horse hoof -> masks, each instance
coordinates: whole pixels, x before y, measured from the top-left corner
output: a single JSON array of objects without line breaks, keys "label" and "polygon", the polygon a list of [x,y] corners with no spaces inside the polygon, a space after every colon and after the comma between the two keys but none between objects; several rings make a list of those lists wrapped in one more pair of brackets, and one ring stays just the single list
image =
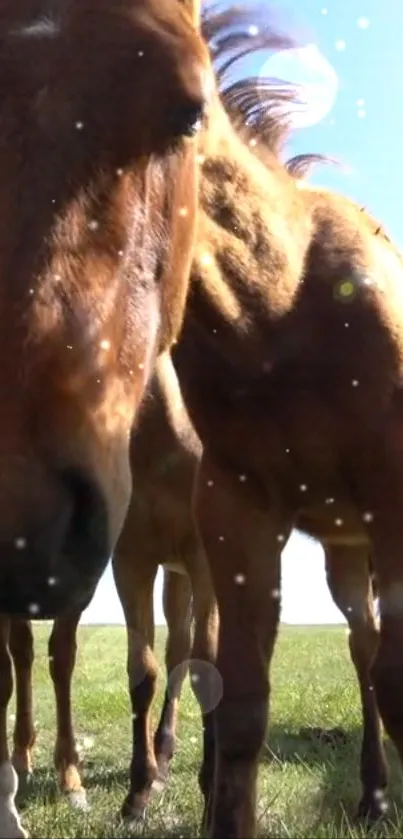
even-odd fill
[{"label": "horse hoof", "polygon": [[86,792],[83,788],[79,790],[69,791],[67,794],[67,800],[71,807],[84,811],[89,811],[90,807],[87,800]]},{"label": "horse hoof", "polygon": [[378,821],[384,816],[388,809],[388,803],[382,790],[377,790],[371,795],[367,795],[363,796],[359,804],[357,816],[359,820],[364,820],[373,823]]},{"label": "horse hoof", "polygon": [[126,799],[122,807],[121,812],[121,816],[123,820],[129,827],[131,822],[134,825],[145,823],[146,817],[146,806],[143,804],[135,805],[137,804],[132,803]]},{"label": "horse hoof", "polygon": [[151,788],[153,792],[158,794],[162,793],[166,785],[166,781],[162,776],[157,778],[153,781],[152,786]]}]

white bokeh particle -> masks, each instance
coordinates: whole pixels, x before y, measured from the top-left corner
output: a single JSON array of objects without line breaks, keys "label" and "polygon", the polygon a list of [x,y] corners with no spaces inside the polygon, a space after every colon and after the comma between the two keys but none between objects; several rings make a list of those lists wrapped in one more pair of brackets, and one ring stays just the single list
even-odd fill
[{"label": "white bokeh particle", "polygon": [[201,264],[207,267],[213,264],[213,259],[212,255],[207,252],[205,252],[201,257]]},{"label": "white bokeh particle", "polygon": [[239,573],[235,575],[234,579],[236,584],[239,585],[244,585],[245,583],[246,578],[244,574]]},{"label": "white bokeh particle", "polygon": [[365,16],[362,16],[357,19],[357,27],[363,30],[368,29],[368,28],[370,24],[369,18]]},{"label": "white bokeh particle", "polygon": [[25,549],[27,545],[27,541],[26,538],[22,537],[17,537],[14,542],[14,544],[17,549],[17,550],[21,550]]},{"label": "white bokeh particle", "polygon": [[344,51],[346,48],[346,42],[342,39],[338,39],[335,44],[336,49],[339,51]]}]

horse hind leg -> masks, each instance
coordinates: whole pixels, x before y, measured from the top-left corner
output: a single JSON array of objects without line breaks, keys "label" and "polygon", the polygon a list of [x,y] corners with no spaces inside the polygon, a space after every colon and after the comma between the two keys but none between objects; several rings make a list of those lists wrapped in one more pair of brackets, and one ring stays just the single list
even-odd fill
[{"label": "horse hind leg", "polygon": [[0,839],[26,839],[28,834],[22,826],[15,804],[15,798],[18,788],[18,776],[10,760],[7,739],[7,708],[12,695],[13,686],[12,663],[9,648],[9,622],[8,618],[0,617],[0,624]]},{"label": "horse hind leg", "polygon": [[385,793],[387,785],[387,764],[382,741],[381,722],[371,676],[371,666],[376,652],[378,641],[378,634],[375,615],[372,583],[369,567],[369,555],[367,546],[327,545],[325,549],[326,572],[330,591],[334,601],[346,619],[350,630],[349,639],[350,655],[356,671],[360,690],[363,720],[363,729],[360,774],[363,791],[358,810],[359,816],[373,821],[382,816],[388,808]]},{"label": "horse hind leg", "polygon": [[163,600],[163,607],[167,625],[167,638],[165,654],[165,662],[167,674],[167,687],[165,693],[162,712],[154,740],[154,744],[159,773],[158,782],[164,784],[168,778],[169,766],[174,754],[178,707],[182,688],[188,669],[191,641],[191,590],[190,581],[187,575],[164,569]]},{"label": "horse hind leg", "polygon": [[32,752],[36,738],[33,715],[33,701],[32,674],[34,658],[34,641],[31,621],[10,619],[10,628],[9,646],[14,665],[16,681],[16,718],[14,732],[14,745],[12,757],[12,763],[18,774],[20,783],[28,781],[32,773]]},{"label": "horse hind leg", "polygon": [[[122,807],[122,817],[128,821],[136,821],[144,819],[152,788],[158,776],[158,771],[151,728],[151,709],[157,686],[158,665],[153,652],[154,640],[153,591],[157,567],[152,554],[143,555],[140,561],[133,561],[131,536],[129,532],[127,550],[117,548],[113,557],[112,564],[115,582],[126,620],[128,646],[127,667],[132,714],[132,758],[130,768],[130,787]],[[140,553],[140,541],[134,541]]]},{"label": "horse hind leg", "polygon": [[56,702],[57,732],[54,753],[54,761],[61,791],[66,795],[70,804],[81,809],[87,809],[88,805],[79,770],[80,759],[76,746],[72,719],[71,696],[72,679],[76,658],[77,643],[76,638],[77,628],[82,612],[81,610],[72,610],[57,618],[54,622],[49,642],[49,668],[54,688]]}]

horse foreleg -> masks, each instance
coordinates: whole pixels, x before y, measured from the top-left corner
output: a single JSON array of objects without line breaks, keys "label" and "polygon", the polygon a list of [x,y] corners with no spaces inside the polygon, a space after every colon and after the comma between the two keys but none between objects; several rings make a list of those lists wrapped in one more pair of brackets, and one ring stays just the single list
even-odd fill
[{"label": "horse foreleg", "polygon": [[33,716],[33,701],[32,674],[34,658],[34,640],[31,622],[26,620],[10,619],[10,630],[9,645],[14,665],[16,681],[16,718],[14,732],[14,745],[12,757],[12,762],[18,774],[20,782],[28,779],[32,772],[32,750],[35,743],[36,735]]},{"label": "horse foreleg", "polygon": [[155,695],[158,670],[157,662],[153,653],[154,637],[153,590],[157,567],[151,555],[148,560],[142,556],[138,562],[133,561],[132,553],[119,552],[119,546],[113,558],[113,572],[118,593],[126,619],[128,646],[127,668],[132,712],[132,743],[133,747],[130,771],[130,787],[122,808],[123,819],[136,820],[144,818],[152,787],[158,776],[158,772],[151,726],[151,707]]},{"label": "horse foreleg", "polygon": [[382,739],[381,722],[370,672],[378,642],[378,632],[375,618],[371,576],[369,570],[367,546],[327,545],[325,549],[326,572],[330,591],[334,601],[346,619],[350,629],[349,642],[351,658],[356,671],[360,689],[363,718],[363,731],[360,774],[363,792],[358,811],[359,816],[374,820],[380,817],[387,809],[385,790],[387,786],[387,764]]},{"label": "horse foreleg", "polygon": [[15,798],[18,788],[18,777],[10,759],[7,738],[7,711],[13,688],[12,669],[12,663],[9,648],[9,619],[2,617],[0,621],[0,839],[18,839],[22,837],[28,837],[28,833],[23,829],[15,804]]},{"label": "horse foreleg", "polygon": [[259,755],[265,741],[268,711],[269,689],[268,668],[274,647],[280,612],[280,554],[284,539],[289,535],[292,517],[272,504],[268,512],[266,497],[262,498],[252,479],[225,471],[204,451],[196,482],[195,493],[195,514],[211,573],[219,611],[219,633],[217,667],[223,682],[223,697],[215,711],[216,745],[217,755],[210,834],[213,839],[253,839],[256,825],[256,788]]},{"label": "horse foreleg", "polygon": [[218,611],[207,560],[201,545],[198,545],[190,563],[193,598],[194,635],[191,656],[191,686],[201,709],[203,730],[203,756],[199,776],[199,785],[204,798],[203,831],[210,828],[212,808],[212,781],[214,774],[216,754],[215,740],[214,711],[221,701],[223,690],[222,680],[216,666],[218,634]]},{"label": "horse foreleg", "polygon": [[82,612],[81,610],[70,610],[55,620],[49,642],[49,668],[55,692],[57,721],[57,731],[54,755],[54,762],[59,781],[61,791],[66,794],[70,803],[76,807],[87,808],[86,794],[79,772],[79,756],[76,746],[73,727],[71,703],[71,686],[76,657],[77,643],[76,638],[77,628]]},{"label": "horse foreleg", "polygon": [[174,753],[178,706],[182,688],[188,669],[191,641],[191,590],[190,581],[187,575],[164,569],[163,602],[164,613],[167,623],[167,638],[165,656],[165,661],[167,673],[167,684],[161,716],[155,736],[154,741],[159,773],[159,780],[163,783],[168,779],[169,765]]}]

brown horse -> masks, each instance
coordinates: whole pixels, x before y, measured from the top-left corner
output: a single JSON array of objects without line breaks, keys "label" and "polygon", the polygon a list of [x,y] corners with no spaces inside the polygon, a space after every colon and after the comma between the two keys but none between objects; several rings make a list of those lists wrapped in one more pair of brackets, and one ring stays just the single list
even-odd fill
[{"label": "brown horse", "polygon": [[[254,836],[258,757],[266,735],[269,693],[268,669],[274,648],[279,618],[280,552],[293,526],[320,539],[338,576],[338,605],[348,591],[348,606],[361,628],[360,653],[372,660],[371,673],[378,707],[387,731],[403,758],[403,527],[400,507],[403,501],[403,410],[401,384],[403,373],[403,258],[376,221],[351,200],[296,180],[279,159],[256,139],[256,122],[260,116],[254,98],[249,126],[235,130],[217,95],[204,141],[197,244],[184,325],[172,354],[188,412],[204,447],[195,489],[194,508],[219,605],[220,625],[217,665],[224,684],[224,696],[214,715],[216,750],[205,751],[202,778],[210,835],[215,839]],[[379,645],[366,603],[368,594],[368,555],[371,550],[379,591],[381,625]],[[385,767],[366,780],[369,798],[364,807],[375,810],[384,801]],[[242,84],[233,90],[233,104],[244,115],[246,106]],[[221,45],[239,47],[241,37],[228,32],[221,37]]]},{"label": "brown horse", "polygon": [[[163,353],[158,360],[149,394],[142,406],[131,444],[131,464],[134,480],[134,487],[128,514],[113,557],[113,569],[118,592],[125,613],[128,636],[128,674],[133,716],[133,756],[130,775],[130,790],[123,807],[124,817],[133,819],[143,816],[153,784],[165,781],[173,754],[178,704],[183,681],[187,673],[191,647],[191,622],[193,613],[195,626],[192,654],[193,687],[203,709],[210,708],[221,699],[220,684],[213,667],[207,671],[203,662],[213,663],[216,655],[217,613],[207,564],[194,528],[190,503],[195,472],[201,456],[201,445],[189,421],[169,354]],[[71,609],[55,620],[49,642],[49,666],[56,696],[57,730],[54,758],[61,788],[73,805],[85,806],[86,798],[79,771],[79,759],[74,736],[71,703],[71,682],[75,663],[77,626],[82,613],[81,609]],[[10,650],[14,663],[16,678],[16,715],[12,761],[20,776],[28,776],[32,768],[32,750],[35,740],[32,694],[32,670],[34,651],[32,627],[29,621],[11,619],[10,624]],[[153,654],[154,629],[153,602],[154,584],[159,565],[164,565],[163,605],[168,627],[166,654],[168,684],[159,724],[154,738],[151,729],[151,708],[156,689],[157,663]]]},{"label": "brown horse", "polygon": [[[197,207],[196,133],[202,121],[210,85],[209,55],[186,7],[177,0],[55,0],[48,5],[45,0],[0,0],[0,203],[3,222],[0,232],[0,354],[2,359],[0,377],[0,612],[16,616],[55,616],[70,607],[81,608],[89,601],[122,527],[131,492],[129,441],[136,413],[158,352],[171,344],[180,325],[188,281]],[[12,688],[7,621],[1,623],[0,739],[0,837],[24,835],[13,803],[15,779],[8,757],[5,733],[5,715]]]},{"label": "brown horse", "polygon": [[[170,358],[166,355],[160,357],[148,396],[142,408],[131,450],[135,489],[127,518],[113,560],[115,579],[128,626],[128,669],[133,715],[133,754],[130,777],[130,790],[123,808],[125,818],[137,818],[143,815],[153,784],[165,782],[174,749],[177,712],[182,683],[187,673],[191,647],[191,596],[194,589],[195,644],[192,652],[193,686],[204,713],[211,713],[222,697],[219,678],[211,667],[200,665],[200,661],[214,663],[218,625],[208,568],[194,529],[190,504],[193,481],[202,450],[183,404]],[[332,553],[326,550],[326,572],[331,593],[350,626],[350,649],[360,685],[363,711],[362,781],[364,794],[360,807],[362,814],[379,814],[382,803],[373,797],[385,769],[378,713],[369,674],[373,642],[376,630],[373,608],[373,595],[366,564],[358,567],[355,575],[348,575]],[[50,670],[54,682],[57,710],[57,729],[55,761],[62,791],[67,793],[72,804],[85,804],[85,793],[81,781],[71,713],[71,685],[76,645],[76,630],[81,612],[69,613],[55,621],[49,645]],[[10,646],[15,665],[17,698],[13,761],[20,774],[31,771],[32,748],[35,738],[32,703],[33,636],[30,623],[12,620]],[[152,651],[154,634],[153,605],[153,586],[159,563],[164,567],[163,602],[168,631],[166,658],[168,685],[160,719],[154,738],[151,729],[150,711],[156,687],[157,667]]]},{"label": "brown horse", "polygon": [[[190,519],[189,504],[193,475],[201,455],[201,445],[187,415],[169,357],[160,358],[149,398],[144,405],[131,450],[131,465],[137,480],[128,516],[114,559],[115,577],[127,620],[129,648],[128,664],[133,710],[133,755],[130,791],[124,806],[124,814],[129,817],[141,815],[146,805],[152,784],[157,775],[164,778],[173,749],[177,704],[190,650],[190,604],[191,588],[188,578],[165,570],[164,603],[168,627],[167,668],[171,675],[163,711],[154,742],[151,733],[149,715],[156,682],[156,663],[152,653],[153,626],[152,607],[152,590],[158,563],[166,564],[167,557],[175,564],[181,563],[188,567],[195,591],[196,636],[192,659],[213,661],[217,620],[209,579]],[[377,708],[369,676],[369,669],[376,636],[372,590],[368,573],[368,557],[364,553],[347,575],[344,565],[324,539],[328,580],[333,597],[348,621],[351,630],[350,647],[361,689],[364,719],[361,777],[364,791],[359,811],[375,816],[382,810],[384,802],[378,791],[384,785],[385,769]],[[77,609],[56,620],[51,638],[49,653],[56,694],[58,729],[55,757],[62,789],[68,791],[73,801],[83,801],[84,794],[80,779],[71,718],[70,691],[75,652],[76,628],[81,612]],[[12,651],[15,659],[17,680],[17,716],[14,740],[14,761],[20,770],[28,771],[30,762],[30,745],[34,740],[29,662],[33,654],[30,626],[14,624],[12,631]],[[241,83],[246,116],[255,104],[266,106],[265,120],[255,126],[257,137],[271,150],[284,135],[284,127],[278,118],[277,108],[280,103],[269,85],[256,96],[256,84],[249,81]],[[207,668],[195,682],[203,710],[211,709],[205,718],[205,751],[211,755],[212,743],[211,710],[220,691],[219,684],[206,685],[205,673],[212,674]],[[239,104],[239,86],[231,86],[223,93],[223,103],[232,115],[233,102]],[[294,175],[302,173],[315,156],[290,160],[286,166]],[[201,778],[203,786],[207,785],[209,768],[207,760]],[[270,32],[257,45],[271,42]],[[273,590],[273,597],[279,601],[279,586]]]},{"label": "brown horse", "polygon": [[[191,577],[195,592],[196,645],[192,656],[212,662],[214,656],[217,621],[208,573],[191,521],[189,504],[194,474],[201,456],[201,444],[189,420],[169,357],[165,355],[159,359],[149,395],[142,408],[131,449],[131,465],[135,478],[135,489],[127,518],[113,561],[116,584],[125,612],[128,629],[128,665],[133,711],[133,754],[130,791],[123,809],[125,816],[134,817],[143,814],[154,780],[165,779],[174,744],[177,706],[191,648],[190,624]],[[383,803],[374,793],[382,784],[384,762],[378,712],[368,673],[376,631],[373,609],[373,595],[366,561],[349,575],[325,545],[328,582],[333,598],[345,616],[350,627],[350,648],[360,684],[364,719],[361,775],[363,786],[361,813],[375,815],[381,811]],[[66,614],[55,622],[49,645],[50,666],[56,694],[58,732],[56,741],[55,760],[62,788],[75,804],[86,801],[80,778],[72,724],[70,692],[75,653],[76,629],[81,612],[77,610]],[[15,728],[13,762],[20,772],[29,772],[31,763],[31,749],[34,739],[31,674],[33,642],[30,626],[21,622],[12,622],[11,647],[17,675],[17,712]],[[166,662],[169,684],[159,725],[153,740],[149,717],[155,689],[157,668],[152,652],[154,630],[152,592],[158,564],[164,565],[164,609],[168,627]],[[198,689],[202,708],[213,708],[221,689],[214,681],[210,689],[216,696],[208,696],[203,672]],[[268,146],[273,145],[273,132],[279,125],[270,121],[256,128]],[[257,90],[254,80],[244,80],[243,90],[247,103]],[[301,173],[308,161],[294,158],[287,164],[290,171]],[[223,92],[223,102],[230,112],[234,89],[232,85]],[[188,568],[189,577],[168,569]]]}]

